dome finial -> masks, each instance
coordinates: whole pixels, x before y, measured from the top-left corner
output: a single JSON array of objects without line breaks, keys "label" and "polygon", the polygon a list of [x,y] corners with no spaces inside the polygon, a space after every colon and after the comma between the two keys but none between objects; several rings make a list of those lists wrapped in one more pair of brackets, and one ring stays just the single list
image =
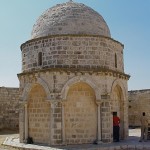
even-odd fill
[{"label": "dome finial", "polygon": [[69,2],[73,2],[73,0],[69,0]]}]

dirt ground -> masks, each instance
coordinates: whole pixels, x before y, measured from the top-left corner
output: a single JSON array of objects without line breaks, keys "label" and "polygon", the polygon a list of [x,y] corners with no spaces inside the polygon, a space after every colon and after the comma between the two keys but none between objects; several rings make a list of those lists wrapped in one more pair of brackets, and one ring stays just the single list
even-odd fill
[{"label": "dirt ground", "polygon": [[6,138],[7,137],[9,136],[18,137],[19,135],[17,131],[5,130],[0,130],[0,150],[17,150],[15,147],[15,149],[4,146],[2,144]]}]

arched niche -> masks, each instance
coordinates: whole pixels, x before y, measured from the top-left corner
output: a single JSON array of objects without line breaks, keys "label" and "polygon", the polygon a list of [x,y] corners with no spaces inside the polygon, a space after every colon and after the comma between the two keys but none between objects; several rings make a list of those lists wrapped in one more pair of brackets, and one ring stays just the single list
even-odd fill
[{"label": "arched niche", "polygon": [[100,87],[99,89],[97,84],[92,78],[83,76],[77,76],[75,77],[74,77],[66,82],[66,83],[63,87],[61,91],[61,95],[63,100],[66,100],[68,91],[69,91],[69,88],[73,85],[80,82],[83,82],[89,85],[90,87],[91,85],[91,87],[94,91],[95,92],[96,100],[100,100],[101,99],[101,95],[100,92],[101,94]]},{"label": "arched niche", "polygon": [[31,89],[28,94],[27,102],[27,106],[28,130],[28,136],[33,138],[34,143],[42,143],[46,144],[49,142],[50,138],[50,118],[51,114],[50,107],[50,103],[48,102],[46,97],[47,97],[45,90],[40,84],[35,84]]},{"label": "arched niche", "polygon": [[64,117],[65,123],[66,143],[69,144],[77,144],[92,143],[97,140],[97,121],[97,108],[95,92],[93,88],[89,85],[86,83],[81,81],[71,85],[68,90],[65,102],[64,103]]},{"label": "arched niche", "polygon": [[38,84],[42,86],[44,89],[46,93],[46,99],[49,100],[51,96],[50,97],[50,92],[49,88],[47,84],[43,79],[39,78],[37,78],[37,82],[35,83],[27,83],[24,88],[22,93],[21,98],[22,101],[26,101],[28,98],[28,96],[30,92],[33,87],[34,86]]},{"label": "arched niche", "polygon": [[125,115],[127,112],[126,113],[127,108],[125,107],[129,107],[126,104],[127,99],[126,98],[126,91],[122,82],[118,80],[115,80],[112,86],[111,91],[110,98],[111,96],[111,111],[113,112],[117,112],[117,114],[120,118],[121,122],[120,123],[120,139],[124,139],[126,135],[125,126],[126,128],[125,122],[127,122]]}]

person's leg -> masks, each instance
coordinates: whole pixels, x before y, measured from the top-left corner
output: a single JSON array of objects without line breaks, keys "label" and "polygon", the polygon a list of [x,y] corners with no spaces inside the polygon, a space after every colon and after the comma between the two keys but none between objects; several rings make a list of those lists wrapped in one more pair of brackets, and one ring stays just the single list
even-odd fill
[{"label": "person's leg", "polygon": [[113,126],[113,141],[115,141],[115,126]]},{"label": "person's leg", "polygon": [[116,128],[116,140],[119,141],[119,133],[120,127],[118,125]]},{"label": "person's leg", "polygon": [[113,128],[114,130],[113,135],[114,139],[112,140],[116,141],[117,139],[117,129],[115,125]]},{"label": "person's leg", "polygon": [[144,134],[145,132],[144,137],[144,141],[147,141],[148,131],[148,127],[145,127],[144,130]]},{"label": "person's leg", "polygon": [[145,127],[141,126],[141,132],[140,143],[144,138],[144,128]]}]

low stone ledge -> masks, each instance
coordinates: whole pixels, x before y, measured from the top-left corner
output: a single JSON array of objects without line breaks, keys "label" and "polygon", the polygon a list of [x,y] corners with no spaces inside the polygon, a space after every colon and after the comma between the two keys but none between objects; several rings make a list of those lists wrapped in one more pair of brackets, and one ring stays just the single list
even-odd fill
[{"label": "low stone ledge", "polygon": [[14,148],[21,150],[150,150],[150,142],[138,143],[127,143],[129,142],[122,143],[124,142],[116,143],[104,144],[96,145],[92,144],[74,145],[61,146],[55,147],[42,146],[38,145],[28,144],[21,143],[19,142],[19,138],[13,137],[7,137],[3,143],[4,146],[6,146]]}]

